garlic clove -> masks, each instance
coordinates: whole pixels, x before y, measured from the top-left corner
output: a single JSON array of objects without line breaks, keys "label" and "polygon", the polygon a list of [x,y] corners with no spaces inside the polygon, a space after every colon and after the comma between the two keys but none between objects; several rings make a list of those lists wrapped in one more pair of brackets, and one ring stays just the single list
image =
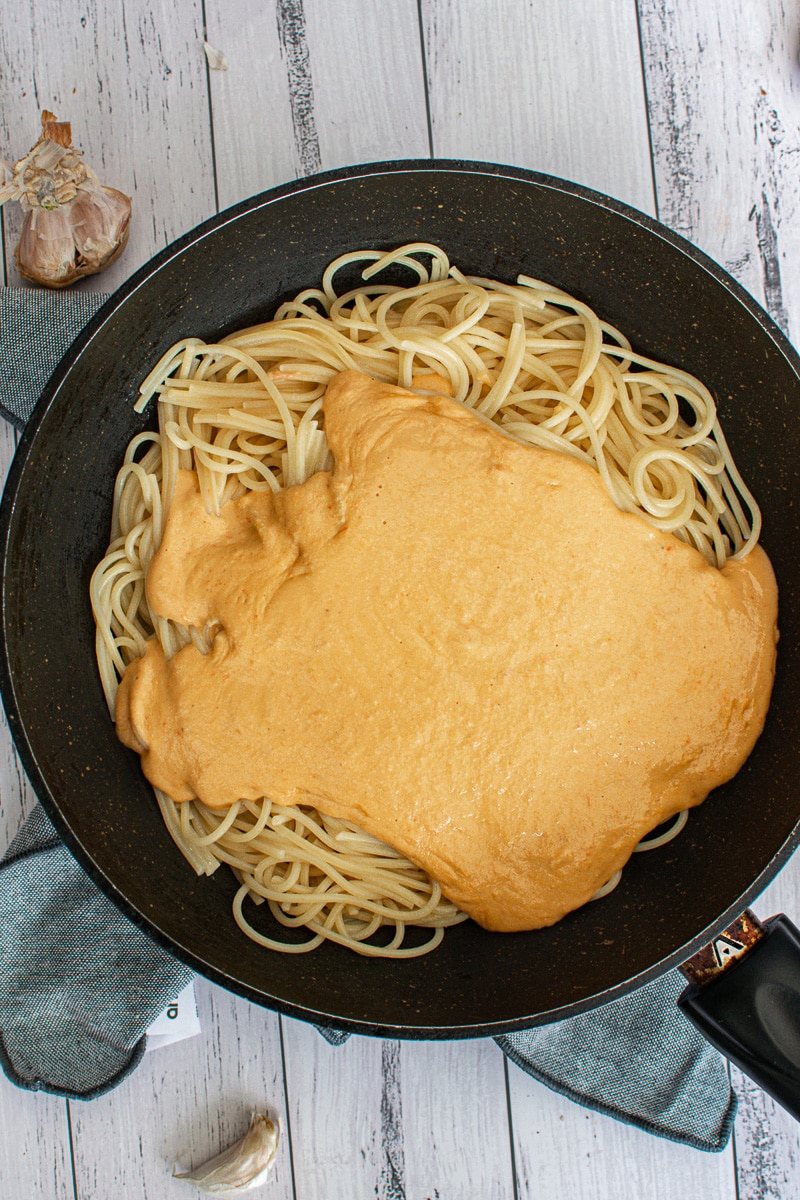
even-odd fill
[{"label": "garlic clove", "polygon": [[15,256],[20,273],[24,277],[34,282],[57,288],[73,282],[75,261],[75,245],[69,215],[62,207],[51,210],[36,208],[26,214]]},{"label": "garlic clove", "polygon": [[131,205],[127,196],[113,188],[103,186],[89,191],[80,189],[69,205],[73,229],[74,244],[83,265],[78,268],[85,274],[98,272],[115,261],[127,243],[131,211]]},{"label": "garlic clove", "polygon": [[174,1178],[185,1180],[192,1183],[201,1191],[207,1194],[225,1196],[235,1196],[250,1190],[264,1182],[277,1153],[279,1138],[279,1127],[263,1114],[254,1113],[251,1117],[250,1127],[242,1139],[225,1151],[190,1172],[174,1174]]}]

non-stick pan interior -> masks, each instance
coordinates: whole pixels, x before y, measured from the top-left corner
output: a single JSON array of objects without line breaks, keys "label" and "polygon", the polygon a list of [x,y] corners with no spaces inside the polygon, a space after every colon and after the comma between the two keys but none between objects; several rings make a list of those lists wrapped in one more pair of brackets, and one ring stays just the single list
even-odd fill
[{"label": "non-stick pan interior", "polygon": [[[85,866],[120,904],[200,971],[259,1002],[349,1028],[424,1036],[462,1036],[514,1028],[586,1008],[662,971],[765,884],[792,848],[799,805],[794,753],[800,726],[789,680],[800,677],[797,568],[800,383],[797,357],[767,317],[716,266],[653,222],[583,189],[517,170],[452,163],[409,163],[365,168],[315,178],[256,198],[212,221],[160,255],[112,299],[57,371],[24,436],[6,491],[3,513],[4,699],[23,760],[37,791]],[[763,542],[773,560],[781,591],[779,669],[773,704],[763,736],[741,773],[694,812],[680,838],[658,851],[634,857],[615,892],[548,929],[519,935],[491,935],[469,922],[450,931],[436,953],[411,961],[372,960],[329,944],[308,955],[277,955],[241,936],[229,912],[236,885],[227,870],[199,880],[174,848],[134,755],[118,744],[97,677],[88,589],[90,573],[106,547],[114,476],[129,438],[153,419],[132,412],[139,383],[164,350],[183,336],[215,337],[270,317],[279,301],[318,281],[326,264],[343,251],[415,241],[439,242],[462,271],[511,281],[522,271],[574,292],[628,334],[636,348],[696,373],[712,388],[735,458],[765,512]]]}]

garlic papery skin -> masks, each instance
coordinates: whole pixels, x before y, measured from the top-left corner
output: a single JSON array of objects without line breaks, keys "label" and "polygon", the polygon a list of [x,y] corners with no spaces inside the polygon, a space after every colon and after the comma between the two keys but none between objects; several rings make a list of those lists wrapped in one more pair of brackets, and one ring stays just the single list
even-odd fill
[{"label": "garlic papery skin", "polygon": [[131,199],[115,189],[101,185],[95,173],[83,162],[81,154],[72,145],[70,123],[57,121],[51,112],[42,113],[42,136],[26,157],[13,166],[0,162],[13,179],[0,187],[0,204],[17,199],[26,215],[15,257],[21,274],[31,281],[53,288],[64,287],[87,275],[98,273],[115,261],[127,243],[131,211]]},{"label": "garlic papery skin", "polygon": [[75,247],[69,215],[61,208],[50,211],[39,208],[27,212],[16,253],[21,273],[28,278],[33,278],[23,264],[35,263],[34,270],[49,282],[49,286],[61,286],[58,281],[63,280],[65,285],[71,281],[70,276],[74,268]]},{"label": "garlic papery skin", "polygon": [[251,1118],[250,1126],[243,1138],[228,1149],[192,1171],[173,1175],[178,1179],[193,1183],[200,1191],[210,1195],[236,1196],[255,1188],[264,1182],[276,1156],[280,1136],[278,1126],[263,1114],[254,1113]]}]

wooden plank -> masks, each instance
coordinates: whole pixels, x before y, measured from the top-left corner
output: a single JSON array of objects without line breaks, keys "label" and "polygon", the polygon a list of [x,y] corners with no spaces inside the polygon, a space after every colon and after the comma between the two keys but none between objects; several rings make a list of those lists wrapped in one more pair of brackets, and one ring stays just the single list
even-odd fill
[{"label": "wooden plank", "polygon": [[730,1145],[722,1154],[706,1153],[655,1137],[636,1128],[588,1110],[550,1091],[511,1063],[508,1067],[519,1200],[570,1200],[574,1197],[590,1197],[594,1200],[681,1200],[687,1197],[712,1197],[716,1200],[733,1200],[736,1196],[734,1159]]},{"label": "wooden plank", "polygon": [[410,1200],[434,1195],[443,1200],[459,1200],[468,1195],[487,1200],[501,1200],[514,1192],[502,1053],[490,1039],[473,1042],[401,1042],[353,1037],[341,1047],[330,1047],[312,1026],[285,1020],[286,1079],[291,1120],[297,1195],[305,1200],[350,1200],[354,1196],[376,1195],[382,1200]]},{"label": "wooden plank", "polygon": [[437,156],[483,159],[521,166],[573,180],[623,200],[651,214],[654,210],[649,144],[638,40],[635,0],[598,4],[593,0],[549,0],[544,4],[521,0],[485,0],[480,4],[442,4],[434,0],[422,0],[434,151]]},{"label": "wooden plank", "polygon": [[4,1200],[76,1200],[73,1183],[67,1105],[65,1099],[19,1090],[0,1074],[0,1192]]},{"label": "wooden plank", "polygon": [[176,1162],[182,1170],[198,1165],[239,1139],[247,1129],[252,1111],[266,1112],[284,1124],[276,1164],[258,1195],[266,1200],[294,1200],[289,1139],[286,1133],[281,1043],[278,1017],[200,979],[195,985],[202,1031],[198,1037],[148,1052],[135,1072],[112,1092],[87,1105],[71,1104],[77,1197],[147,1196],[148,1200],[178,1200],[188,1194],[187,1185],[171,1176]]},{"label": "wooden plank", "polygon": [[660,218],[719,261],[769,310],[778,323],[796,339],[800,331],[800,191],[797,185],[797,164],[800,153],[800,90],[798,86],[796,6],[787,0],[765,0],[760,4],[714,2],[688,6],[677,0],[640,0],[642,34]]},{"label": "wooden plank", "polygon": [[305,0],[309,52],[313,73],[321,167],[325,170],[344,165],[401,158],[427,158],[430,154],[420,33],[416,0],[396,0],[391,4],[378,0]]},{"label": "wooden plank", "polygon": [[431,1196],[446,1200],[461,1200],[468,1196],[488,1200],[505,1200],[515,1194],[505,1075],[504,1056],[492,1039],[466,1042],[403,1042],[401,1058],[406,1192],[408,1200]]},{"label": "wooden plank", "polygon": [[736,1067],[731,1067],[732,1080],[740,1105],[735,1128],[735,1148],[738,1176],[738,1200],[785,1200],[798,1194],[798,1181],[800,1177],[800,1148],[797,1122]]},{"label": "wooden plank", "polygon": [[297,172],[287,76],[281,53],[275,6],[270,4],[253,5],[249,0],[206,0],[207,37],[210,45],[225,54],[229,69],[209,71],[209,80],[219,206],[223,209],[251,195],[294,177]]},{"label": "wooden plank", "polygon": [[228,71],[210,71],[210,81],[220,203],[223,207],[291,178],[356,162],[428,155],[427,125],[416,0],[401,0],[388,6],[380,0],[341,0],[335,6],[323,0],[282,0],[254,9],[248,0],[208,0],[207,13],[209,42],[227,55]]},{"label": "wooden plank", "polygon": [[[0,24],[0,154],[13,160],[25,154],[40,134],[40,110],[47,107],[72,124],[74,140],[102,181],[133,197],[133,212],[129,242],[120,260],[102,274],[77,285],[92,290],[113,290],[154,252],[215,211],[201,0],[183,0],[178,18],[171,0],[109,0],[105,3],[40,5],[25,0],[15,8],[14,18]],[[6,205],[5,240],[10,285],[21,282],[11,255],[18,239],[22,213],[18,204]]]},{"label": "wooden plank", "polygon": [[513,1179],[502,1054],[492,1041],[435,1043],[386,1041],[353,1036],[341,1047],[331,1047],[310,1024],[285,1019],[284,1030],[287,1087],[297,1195],[305,1200],[351,1200],[352,1196],[374,1195],[383,1200],[400,1200],[436,1196],[443,1200],[458,1200],[468,1194],[496,1200],[512,1195]]},{"label": "wooden plank", "polygon": [[297,1020],[283,1019],[288,1114],[291,1128],[296,1193],[299,1200],[351,1200],[355,1197],[377,1196],[382,1200],[401,1200],[404,1192],[396,1187],[402,1143],[395,1119],[396,1104],[397,1043],[357,1036],[338,1047],[329,1045],[313,1027]]}]

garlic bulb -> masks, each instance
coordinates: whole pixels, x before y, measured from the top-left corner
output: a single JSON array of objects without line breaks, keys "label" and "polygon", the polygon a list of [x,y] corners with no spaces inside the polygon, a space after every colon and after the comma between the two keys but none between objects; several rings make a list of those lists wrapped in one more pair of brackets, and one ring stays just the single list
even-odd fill
[{"label": "garlic bulb", "polygon": [[263,1183],[276,1156],[279,1138],[279,1128],[263,1114],[253,1114],[248,1132],[234,1145],[191,1172],[175,1174],[175,1178],[194,1183],[200,1191],[214,1195],[239,1195]]},{"label": "garlic bulb", "polygon": [[27,279],[51,288],[62,288],[84,276],[100,272],[116,260],[127,243],[131,210],[131,199],[115,189],[101,185],[95,173],[83,162],[81,153],[73,147],[70,123],[57,121],[53,113],[42,112],[42,135],[30,152],[13,166],[0,159],[0,164],[13,178],[0,187],[0,204],[17,199],[26,215],[15,257],[21,274]]}]

